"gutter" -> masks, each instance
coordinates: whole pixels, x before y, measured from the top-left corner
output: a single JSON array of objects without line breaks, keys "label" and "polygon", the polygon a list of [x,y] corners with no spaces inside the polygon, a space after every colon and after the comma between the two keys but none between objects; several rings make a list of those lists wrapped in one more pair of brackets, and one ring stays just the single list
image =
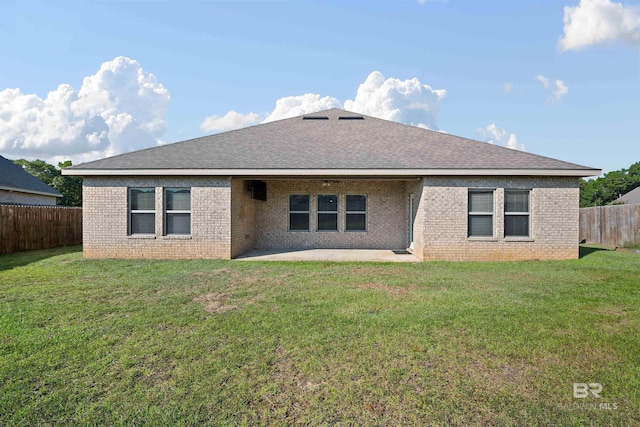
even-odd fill
[{"label": "gutter", "polygon": [[226,177],[233,176],[239,176],[254,177],[258,176],[283,177],[328,177],[332,176],[349,177],[396,177],[447,176],[558,176],[587,177],[601,175],[601,169],[449,169],[87,169],[80,168],[76,169],[71,167],[62,169],[62,175],[83,176],[222,176]]}]

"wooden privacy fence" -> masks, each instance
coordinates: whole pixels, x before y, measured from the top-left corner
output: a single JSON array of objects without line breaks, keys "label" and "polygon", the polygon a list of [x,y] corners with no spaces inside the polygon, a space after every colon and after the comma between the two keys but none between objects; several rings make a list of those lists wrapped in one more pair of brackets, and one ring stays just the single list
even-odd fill
[{"label": "wooden privacy fence", "polygon": [[50,206],[34,206],[0,205],[0,254],[49,248],[59,246],[82,244],[82,208]]},{"label": "wooden privacy fence", "polygon": [[640,204],[632,204],[630,205],[616,205],[585,208],[581,208],[579,213],[580,233],[580,241],[584,240],[588,243],[599,243],[607,245],[616,246],[636,245],[640,244]]}]

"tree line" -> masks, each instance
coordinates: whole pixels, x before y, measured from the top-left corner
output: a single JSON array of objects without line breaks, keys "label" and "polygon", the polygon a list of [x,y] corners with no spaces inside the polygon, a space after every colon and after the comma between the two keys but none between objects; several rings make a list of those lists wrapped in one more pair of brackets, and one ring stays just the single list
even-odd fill
[{"label": "tree line", "polygon": [[589,180],[581,179],[580,186],[580,207],[585,207],[600,206],[609,204],[622,195],[640,186],[640,162],[636,162],[627,169],[624,168],[619,170],[608,172],[604,176]]},{"label": "tree line", "polygon": [[23,159],[13,160],[13,163],[21,167],[27,172],[34,176],[43,182],[59,191],[64,196],[57,199],[57,204],[63,206],[82,206],[82,178],[74,176],[63,176],[60,170],[73,165],[70,160],[59,162],[57,167],[42,160],[36,160],[30,161]]}]

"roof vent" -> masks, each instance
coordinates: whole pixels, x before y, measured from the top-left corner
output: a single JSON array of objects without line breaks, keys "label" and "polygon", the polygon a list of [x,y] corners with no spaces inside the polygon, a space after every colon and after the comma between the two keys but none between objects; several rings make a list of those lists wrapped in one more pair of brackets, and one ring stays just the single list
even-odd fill
[{"label": "roof vent", "polygon": [[339,116],[339,120],[364,120],[364,117],[362,116]]},{"label": "roof vent", "polygon": [[330,119],[326,116],[303,116],[303,120],[328,120]]}]

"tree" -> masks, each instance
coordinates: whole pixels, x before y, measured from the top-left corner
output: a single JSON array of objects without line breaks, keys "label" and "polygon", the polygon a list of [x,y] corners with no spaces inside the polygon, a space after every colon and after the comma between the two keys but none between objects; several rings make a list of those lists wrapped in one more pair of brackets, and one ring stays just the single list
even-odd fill
[{"label": "tree", "polygon": [[61,169],[71,166],[72,162],[68,160],[64,162],[59,162],[57,167],[42,160],[36,160],[30,161],[23,159],[13,160],[13,163],[21,167],[30,174],[59,191],[64,196],[56,201],[58,205],[67,206],[82,206],[82,177],[61,176]]},{"label": "tree", "polygon": [[22,167],[24,170],[48,185],[51,185],[55,177],[60,175],[60,171],[53,165],[49,164],[42,160],[36,160],[30,161],[23,159],[19,159],[17,160],[13,160],[13,163],[17,165]]},{"label": "tree", "polygon": [[628,172],[629,175],[631,179],[637,183],[640,182],[640,162],[637,162],[629,167]]},{"label": "tree", "polygon": [[[63,194],[63,198],[58,203],[65,206],[82,206],[82,177],[63,175],[60,174],[53,179],[52,186]],[[60,170],[73,165],[72,162],[68,159],[67,161],[58,163],[58,167]]]}]

